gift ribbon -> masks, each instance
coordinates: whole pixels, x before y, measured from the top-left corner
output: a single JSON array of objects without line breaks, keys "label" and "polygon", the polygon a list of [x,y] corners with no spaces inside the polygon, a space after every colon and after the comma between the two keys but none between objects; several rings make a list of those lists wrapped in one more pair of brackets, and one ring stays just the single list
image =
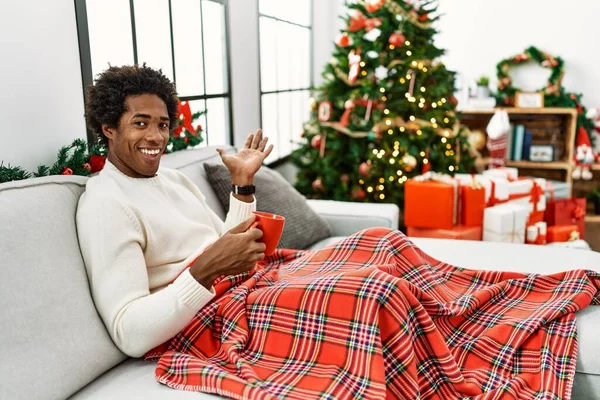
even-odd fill
[{"label": "gift ribbon", "polygon": [[488,203],[488,207],[491,207],[499,204],[506,203],[510,200],[508,199],[500,200],[496,199],[495,191],[496,189],[496,185],[494,180],[490,178],[491,185],[491,189],[490,198]]},{"label": "gift ribbon", "polygon": [[533,182],[533,186],[530,192],[526,193],[513,194],[509,195],[509,201],[530,197],[530,202],[533,203],[533,212],[538,212],[538,204],[540,200],[542,195],[544,192],[540,185],[538,185],[536,181],[531,181]]},{"label": "gift ribbon", "polygon": [[546,191],[547,189],[550,193],[550,199],[548,199],[552,202],[555,201],[555,190],[554,186],[551,182],[547,181],[546,186]]}]

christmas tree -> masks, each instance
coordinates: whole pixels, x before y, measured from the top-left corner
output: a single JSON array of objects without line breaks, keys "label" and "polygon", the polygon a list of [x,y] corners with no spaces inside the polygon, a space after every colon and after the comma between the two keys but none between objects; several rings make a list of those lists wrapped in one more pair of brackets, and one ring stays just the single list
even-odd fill
[{"label": "christmas tree", "polygon": [[467,130],[460,125],[455,109],[458,101],[453,97],[455,74],[447,69],[443,63],[436,61],[445,52],[434,45],[437,1],[433,0],[366,0],[345,3],[350,13],[344,18],[346,27],[337,38],[333,57],[323,72],[324,83],[312,104],[313,117],[305,126],[301,147],[293,153],[292,160],[299,170],[296,188],[308,197],[328,199],[395,203],[402,207],[403,203],[404,183],[410,178],[430,170],[452,175],[457,172],[470,172],[475,164],[467,138]]}]

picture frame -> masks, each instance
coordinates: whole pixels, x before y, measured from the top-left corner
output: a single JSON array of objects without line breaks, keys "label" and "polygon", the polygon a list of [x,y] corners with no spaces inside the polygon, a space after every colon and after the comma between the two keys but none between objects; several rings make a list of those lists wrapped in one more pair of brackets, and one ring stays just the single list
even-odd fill
[{"label": "picture frame", "polygon": [[551,145],[531,145],[530,150],[530,161],[537,162],[550,162],[554,161],[554,147]]},{"label": "picture frame", "polygon": [[517,91],[515,98],[515,107],[522,108],[544,108],[544,95],[542,91],[534,92],[521,92]]}]

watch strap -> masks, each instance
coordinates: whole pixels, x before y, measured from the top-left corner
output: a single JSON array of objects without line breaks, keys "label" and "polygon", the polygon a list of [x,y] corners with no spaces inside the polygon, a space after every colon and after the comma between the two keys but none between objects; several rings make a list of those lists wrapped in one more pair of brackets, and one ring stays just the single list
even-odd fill
[{"label": "watch strap", "polygon": [[232,190],[234,194],[239,195],[250,195],[255,193],[256,189],[254,185],[239,186],[234,184],[232,184]]}]

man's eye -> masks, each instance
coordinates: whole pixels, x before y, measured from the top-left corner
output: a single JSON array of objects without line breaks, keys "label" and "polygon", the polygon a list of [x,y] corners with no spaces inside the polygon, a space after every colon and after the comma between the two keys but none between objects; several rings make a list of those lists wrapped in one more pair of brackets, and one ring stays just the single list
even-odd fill
[{"label": "man's eye", "polygon": [[170,126],[166,123],[162,123],[161,122],[160,127],[164,129],[168,129],[169,127]]},{"label": "man's eye", "polygon": [[141,127],[145,127],[146,125],[146,123],[142,121],[138,121],[134,122],[134,124]]}]

